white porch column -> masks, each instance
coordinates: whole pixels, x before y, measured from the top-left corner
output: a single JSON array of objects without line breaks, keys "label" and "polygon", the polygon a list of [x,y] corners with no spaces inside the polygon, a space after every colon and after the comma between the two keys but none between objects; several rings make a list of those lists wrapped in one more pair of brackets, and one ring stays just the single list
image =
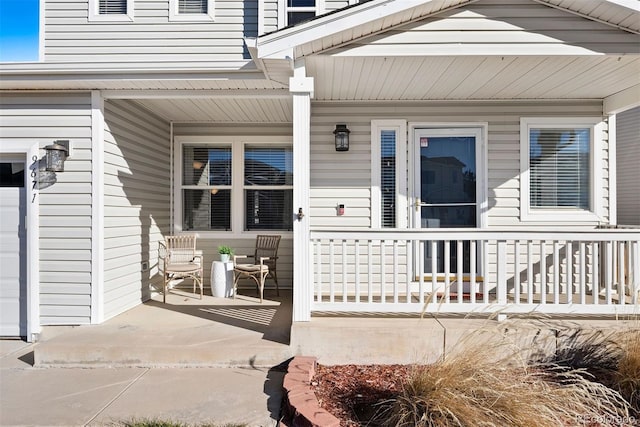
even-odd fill
[{"label": "white porch column", "polygon": [[[297,60],[294,67],[294,75],[290,80],[289,87],[293,97],[293,197],[294,216],[293,233],[293,322],[309,321],[311,316],[311,304],[313,296],[312,282],[310,229],[309,225],[310,161],[310,100],[313,95],[314,85],[313,78],[306,77],[304,61]],[[300,211],[304,216],[300,219],[296,216]]]}]

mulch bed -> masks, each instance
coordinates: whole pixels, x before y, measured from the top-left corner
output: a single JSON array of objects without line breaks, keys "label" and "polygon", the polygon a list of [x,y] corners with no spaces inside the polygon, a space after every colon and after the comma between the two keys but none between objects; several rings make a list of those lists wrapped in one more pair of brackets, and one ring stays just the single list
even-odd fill
[{"label": "mulch bed", "polygon": [[352,427],[366,425],[372,426],[376,425],[375,416],[383,407],[383,403],[396,396],[402,385],[408,379],[413,367],[405,365],[346,365],[328,366],[318,365],[315,377],[312,382],[312,388],[321,406],[341,420],[341,427]]}]

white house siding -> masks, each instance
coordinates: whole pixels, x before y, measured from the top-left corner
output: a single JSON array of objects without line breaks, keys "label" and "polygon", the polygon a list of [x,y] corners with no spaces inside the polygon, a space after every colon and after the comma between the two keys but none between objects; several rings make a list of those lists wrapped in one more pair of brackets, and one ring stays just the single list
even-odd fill
[{"label": "white house siding", "polygon": [[[519,207],[520,185],[520,117],[577,117],[581,116],[598,117],[603,115],[601,102],[584,101],[579,102],[487,102],[470,103],[437,102],[391,103],[387,102],[369,103],[343,103],[317,102],[312,104],[311,151],[311,228],[370,227],[371,150],[370,145],[371,120],[386,119],[400,119],[412,123],[451,123],[488,122],[488,226],[521,226]],[[346,123],[351,130],[349,152],[336,152],[332,133],[337,123]],[[603,165],[603,176],[602,201],[606,220],[608,216],[608,170],[607,139],[605,134],[602,149]],[[345,204],[345,216],[336,216],[336,204]]]},{"label": "white house siding", "polygon": [[65,172],[57,173],[55,183],[39,191],[38,200],[40,207],[40,321],[41,325],[74,324],[90,324],[91,299],[91,99],[88,93],[61,94],[47,93],[1,93],[0,98],[0,134],[4,140],[30,141],[43,147],[58,139],[68,139],[72,147],[71,157],[65,162]]},{"label": "white house siding", "polygon": [[158,244],[169,231],[170,211],[170,133],[169,124],[130,101],[115,100],[105,102],[104,174],[105,178],[104,217],[104,316],[108,319],[148,299],[150,295],[150,287],[163,283],[157,271]]},{"label": "white house siding", "polygon": [[457,9],[453,9],[416,22],[404,25],[371,37],[363,38],[337,51],[344,55],[379,55],[389,54],[394,56],[453,55],[461,54],[476,55],[523,55],[583,54],[592,52],[612,54],[640,51],[637,35],[551,7],[540,4],[532,0],[482,0]]},{"label": "white house siding", "polygon": [[640,178],[640,106],[617,115],[616,121],[617,129],[617,198],[618,224],[629,225],[640,225],[640,192],[639,188]]},{"label": "white house siding", "polygon": [[350,0],[324,0],[324,11],[322,12],[329,12],[346,7],[350,4]]},{"label": "white house siding", "polygon": [[[235,136],[239,135],[254,136],[282,136],[291,141],[291,124],[272,124],[268,125],[247,123],[243,125],[205,124],[186,124],[175,123],[174,128],[174,135],[177,139],[181,136],[222,136],[226,135]],[[205,265],[205,286],[208,290],[210,282],[211,262],[220,259],[216,248],[220,245],[228,245],[232,247],[236,254],[252,255],[255,245],[255,233],[248,235],[243,235],[241,231],[222,238],[218,237],[212,238],[201,232],[197,244],[199,249],[203,250]],[[293,245],[292,232],[266,231],[260,234],[282,234],[282,239],[279,247],[277,268],[279,287],[284,288],[291,288],[293,277]],[[269,278],[266,285],[268,287],[274,285]],[[254,286],[252,282],[247,281],[246,286]]]},{"label": "white house siding", "polygon": [[169,21],[169,0],[134,0],[134,21],[89,21],[89,0],[47,0],[45,4],[45,21],[44,48],[45,62],[56,62],[75,63],[74,67],[103,70],[117,68],[158,70],[167,69],[237,69],[246,64],[249,56],[244,43],[244,37],[255,37],[257,33],[257,0],[238,1],[232,0],[215,0],[215,17],[214,21],[193,22]]},{"label": "white house siding", "polygon": [[278,30],[278,0],[264,0],[263,3],[264,4],[263,9],[261,12],[263,14],[264,26],[264,31],[260,35],[272,32]]}]

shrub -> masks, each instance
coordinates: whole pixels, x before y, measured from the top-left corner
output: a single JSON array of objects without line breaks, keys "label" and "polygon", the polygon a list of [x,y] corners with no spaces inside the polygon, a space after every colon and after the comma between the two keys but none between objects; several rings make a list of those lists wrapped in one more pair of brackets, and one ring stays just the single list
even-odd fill
[{"label": "shrub", "polygon": [[[498,426],[529,427],[533,425],[540,427],[556,427],[562,425],[584,425],[583,420],[605,417],[619,418],[628,417],[628,406],[617,392],[599,383],[590,381],[583,370],[570,368],[548,363],[529,363],[519,356],[519,351],[506,352],[503,344],[489,345],[485,342],[480,344],[462,346],[447,357],[429,366],[417,368],[396,399],[392,401],[384,416],[388,419],[387,424],[399,427]],[[505,354],[504,359],[496,361],[496,354]]]}]

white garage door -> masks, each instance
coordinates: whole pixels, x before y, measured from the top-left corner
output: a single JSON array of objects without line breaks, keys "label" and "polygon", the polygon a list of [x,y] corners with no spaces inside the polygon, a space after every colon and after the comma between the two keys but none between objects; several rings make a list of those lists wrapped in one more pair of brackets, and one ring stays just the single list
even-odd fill
[{"label": "white garage door", "polygon": [[27,336],[26,283],[26,211],[25,160],[13,159],[7,156],[0,156],[0,336],[10,337]]}]

